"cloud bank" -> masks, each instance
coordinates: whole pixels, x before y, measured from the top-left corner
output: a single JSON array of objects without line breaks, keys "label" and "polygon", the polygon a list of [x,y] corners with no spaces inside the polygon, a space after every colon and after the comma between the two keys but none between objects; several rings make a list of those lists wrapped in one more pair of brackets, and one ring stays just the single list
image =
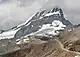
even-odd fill
[{"label": "cloud bank", "polygon": [[69,20],[74,24],[79,24],[80,22],[80,2],[79,4],[80,0],[0,0],[0,29],[8,29],[13,27],[24,22],[33,14],[41,9],[50,8],[56,6],[58,6],[62,8],[67,19]]}]

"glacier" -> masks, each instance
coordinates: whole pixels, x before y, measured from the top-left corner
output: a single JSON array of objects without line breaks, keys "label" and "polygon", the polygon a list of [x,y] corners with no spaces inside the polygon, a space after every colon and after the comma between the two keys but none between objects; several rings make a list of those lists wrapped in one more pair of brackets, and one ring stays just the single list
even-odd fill
[{"label": "glacier", "polygon": [[42,36],[46,36],[47,33],[47,35],[51,35],[55,36],[59,35],[59,31],[64,30],[65,27],[66,29],[66,25],[65,25],[61,22],[59,20],[55,20],[51,23],[53,24],[46,24],[42,25],[41,29],[40,29],[37,31],[31,34],[31,35]]}]

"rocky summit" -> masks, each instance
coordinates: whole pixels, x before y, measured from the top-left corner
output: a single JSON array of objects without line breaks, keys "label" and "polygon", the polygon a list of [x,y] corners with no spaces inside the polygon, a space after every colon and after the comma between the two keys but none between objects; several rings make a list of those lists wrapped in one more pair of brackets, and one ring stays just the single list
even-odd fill
[{"label": "rocky summit", "polygon": [[[46,10],[41,11],[36,13],[33,15],[28,19],[27,20],[26,22],[12,28],[8,30],[1,30],[0,33],[1,31],[0,35],[0,39],[11,38],[18,38],[26,36],[32,34],[36,34],[34,33],[40,31],[40,29],[42,29],[45,25],[47,27],[51,27],[51,24],[54,30],[53,31],[54,34],[56,34],[55,32],[55,28],[53,27],[56,27],[60,29],[56,29],[58,30],[62,30],[60,28],[65,27],[68,28],[72,28],[73,26],[72,22],[71,24],[66,18],[65,20],[64,14],[61,8],[59,8],[55,7],[57,8],[52,8],[50,11]],[[44,29],[44,30],[48,31],[46,30],[50,31],[49,30],[51,31],[52,30],[51,28],[47,29],[49,28],[46,29],[48,30]],[[54,22],[55,25],[53,25]],[[38,33],[40,34],[42,32]],[[58,35],[59,32],[57,32]],[[49,32],[51,33],[53,32]],[[43,34],[45,34],[44,32]],[[66,26],[64,26],[64,25],[65,25]],[[61,26],[62,26],[63,27],[61,27]],[[47,34],[47,33],[46,32],[46,34]],[[53,34],[53,36],[54,36],[54,35]]]}]

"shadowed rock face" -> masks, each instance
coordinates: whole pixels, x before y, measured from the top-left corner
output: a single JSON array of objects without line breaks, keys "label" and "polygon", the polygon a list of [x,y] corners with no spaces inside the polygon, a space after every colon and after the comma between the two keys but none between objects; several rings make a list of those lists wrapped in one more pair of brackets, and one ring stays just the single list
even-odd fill
[{"label": "shadowed rock face", "polygon": [[[50,11],[46,11],[46,10],[40,12],[36,12],[38,13],[34,15],[36,16],[33,16],[31,20],[30,20],[23,26],[22,26],[20,30],[19,29],[15,35],[15,38],[17,38],[30,34],[30,33],[38,31],[42,26],[44,24],[51,24],[54,20],[58,20],[62,22],[63,24],[67,26],[67,28],[71,28],[73,26],[69,21],[65,19],[63,12],[61,8],[54,8]],[[44,15],[51,13],[55,13],[53,12],[60,12],[52,15],[46,16]]]}]

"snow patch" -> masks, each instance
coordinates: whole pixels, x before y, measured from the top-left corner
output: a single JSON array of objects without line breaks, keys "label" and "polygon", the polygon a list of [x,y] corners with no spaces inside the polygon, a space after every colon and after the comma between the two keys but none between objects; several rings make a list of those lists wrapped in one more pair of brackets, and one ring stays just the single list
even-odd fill
[{"label": "snow patch", "polygon": [[12,30],[4,32],[1,34],[0,35],[0,39],[7,39],[14,38],[14,36],[19,29],[15,30]]},{"label": "snow patch", "polygon": [[67,26],[65,25],[60,21],[58,20],[54,20],[52,23],[52,25],[56,26],[60,25],[58,26],[61,27],[65,28]]},{"label": "snow patch", "polygon": [[55,36],[59,35],[60,32],[58,31],[65,30],[63,29],[67,26],[65,25],[60,21],[59,20],[55,20],[51,23],[53,24],[46,24],[42,25],[41,29],[39,29],[39,30],[35,32],[30,34],[31,35],[41,36],[45,36],[50,35]]},{"label": "snow patch", "polygon": [[43,16],[50,16],[56,14],[60,14],[58,10],[57,12],[49,13]]},{"label": "snow patch", "polygon": [[22,38],[24,37],[21,38],[16,40],[16,43],[17,45],[22,44],[29,43],[29,40],[31,39],[27,38]]}]

